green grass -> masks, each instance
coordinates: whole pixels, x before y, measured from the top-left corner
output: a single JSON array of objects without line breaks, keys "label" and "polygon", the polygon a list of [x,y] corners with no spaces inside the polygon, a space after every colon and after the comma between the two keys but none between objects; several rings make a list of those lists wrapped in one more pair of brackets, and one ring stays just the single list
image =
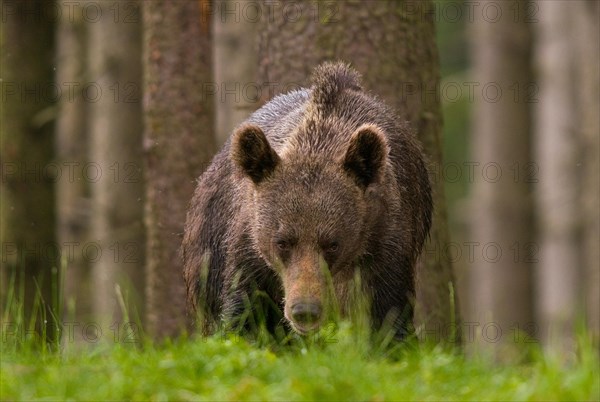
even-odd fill
[{"label": "green grass", "polygon": [[0,372],[0,400],[121,400],[125,399],[146,400],[475,400],[598,400],[600,396],[598,354],[583,337],[576,359],[569,364],[555,362],[538,354],[530,363],[511,366],[494,364],[482,359],[467,358],[460,354],[444,348],[409,345],[394,352],[392,357],[373,351],[342,330],[324,341],[307,344],[298,340],[287,346],[257,346],[234,336],[182,339],[157,345],[147,341],[137,344],[106,344],[80,349],[71,347],[59,352],[32,347],[32,343],[18,345],[3,333]]},{"label": "green grass", "polygon": [[[87,332],[88,342],[70,340],[70,331],[52,311],[61,307],[57,302],[47,315],[45,305],[38,292],[29,320],[24,318],[22,286],[16,286],[13,276],[4,302],[0,325],[0,400],[389,400],[564,400],[569,401],[600,400],[599,346],[581,329],[575,354],[558,358],[545,357],[536,344],[526,343],[519,346],[522,353],[515,364],[498,364],[485,357],[467,357],[454,347],[419,343],[413,339],[400,345],[388,344],[385,336],[372,336],[365,328],[365,321],[355,317],[355,330],[343,322],[337,330],[331,324],[307,339],[296,336],[279,337],[279,342],[259,328],[255,342],[228,333],[209,337],[187,336],[159,343],[151,342],[136,323],[133,333],[128,325],[104,328],[96,343],[93,331]],[[61,326],[62,341],[43,342],[32,334],[44,320]],[[127,301],[116,288],[125,321],[129,320]],[[83,328],[79,325],[73,332],[81,337]]]}]

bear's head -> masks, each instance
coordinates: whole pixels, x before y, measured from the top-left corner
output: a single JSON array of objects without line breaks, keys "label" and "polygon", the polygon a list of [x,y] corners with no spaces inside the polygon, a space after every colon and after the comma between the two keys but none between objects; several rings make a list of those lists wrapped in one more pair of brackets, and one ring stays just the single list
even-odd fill
[{"label": "bear's head", "polygon": [[[358,261],[368,253],[369,236],[379,222],[384,204],[382,195],[389,150],[386,138],[380,128],[371,124],[364,124],[343,138],[341,151],[332,156],[324,153],[309,155],[293,147],[277,153],[257,125],[244,125],[237,130],[232,138],[231,155],[234,165],[250,182],[253,189],[251,230],[254,243],[262,257],[280,278],[284,292],[284,315],[294,330],[302,334],[315,330],[322,324],[332,296],[343,299],[349,290],[343,287],[354,277]],[[344,300],[335,300],[343,304]]]}]

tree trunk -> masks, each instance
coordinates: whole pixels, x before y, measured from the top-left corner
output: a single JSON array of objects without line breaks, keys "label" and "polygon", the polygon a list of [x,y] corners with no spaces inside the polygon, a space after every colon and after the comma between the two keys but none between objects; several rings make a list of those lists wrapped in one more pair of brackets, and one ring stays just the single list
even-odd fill
[{"label": "tree trunk", "polygon": [[[54,336],[57,323],[50,313],[50,308],[56,309],[58,302],[57,286],[58,276],[57,246],[54,235],[55,207],[53,182],[57,176],[57,167],[53,163],[53,105],[57,95],[52,86],[53,76],[54,20],[46,16],[52,15],[53,3],[45,0],[29,1],[2,1],[2,37],[1,41],[2,87],[2,129],[0,133],[0,155],[2,167],[0,219],[1,229],[3,296],[7,294],[7,279],[16,274],[16,297],[13,302],[23,302],[25,326],[33,314],[37,316],[36,327],[43,333],[43,320],[46,319],[49,338]],[[36,301],[41,294],[45,317],[32,310]],[[10,317],[14,322],[19,317]]]},{"label": "tree trunk", "polygon": [[584,268],[584,289],[587,324],[596,341],[600,342],[600,290],[598,286],[600,282],[600,209],[600,116],[598,112],[600,108],[600,54],[597,41],[580,38],[600,38],[600,30],[598,22],[600,18],[600,3],[592,1],[580,1],[573,5],[574,9],[574,28],[578,39],[574,42],[577,47],[577,51],[575,67],[578,80],[579,96],[578,118],[582,153],[581,206],[582,238],[583,246],[582,256]]},{"label": "tree trunk", "polygon": [[[112,1],[104,0],[92,3],[101,9],[99,20],[89,24],[89,85],[86,89],[89,105],[90,165],[86,172],[86,177],[91,183],[92,212],[90,241],[87,245],[85,255],[92,260],[92,280],[95,288],[93,305],[98,319],[102,324],[136,325],[122,322],[128,313],[135,323],[136,313],[143,317],[144,278],[143,184],[142,165],[141,68],[141,19],[138,2],[119,3],[118,14]],[[123,311],[117,285],[128,305],[127,312]]]},{"label": "tree trunk", "polygon": [[251,11],[260,10],[258,3],[246,3],[235,0],[223,0],[215,3],[214,14],[214,87],[216,106],[216,137],[219,146],[223,144],[231,134],[236,126],[245,120],[256,108],[260,94],[259,87],[252,81],[256,76],[257,62],[256,41],[249,41],[258,35],[256,21],[260,15]]},{"label": "tree trunk", "polygon": [[548,350],[559,355],[568,356],[576,349],[576,333],[581,311],[586,311],[587,325],[598,340],[600,333],[600,302],[598,287],[600,279],[599,229],[600,221],[598,206],[600,196],[598,192],[599,172],[599,98],[599,51],[597,45],[582,38],[595,37],[599,34],[597,21],[600,8],[596,2],[578,1],[567,3],[538,1],[539,21],[537,25],[537,66],[540,88],[536,119],[536,146],[540,177],[537,193],[540,228],[540,260],[537,272],[538,313],[541,339]]},{"label": "tree trunk", "polygon": [[188,324],[185,319],[185,288],[183,280],[180,247],[187,207],[195,186],[196,180],[208,163],[214,152],[213,99],[209,86],[212,82],[211,30],[207,2],[201,1],[179,1],[156,0],[143,3],[144,13],[144,82],[145,130],[144,135],[145,169],[147,185],[146,196],[147,257],[146,276],[148,281],[147,288],[148,330],[156,338],[175,335]]},{"label": "tree trunk", "polygon": [[[363,81],[366,88],[379,96],[411,123],[422,143],[429,160],[431,170],[439,168],[442,164],[440,99],[437,92],[439,81],[439,64],[432,13],[433,5],[430,1],[372,2],[366,3],[348,2],[284,1],[265,5],[259,45],[259,72],[257,82],[262,84],[261,96],[263,103],[276,94],[306,85],[312,69],[322,61],[340,59],[350,63],[363,74]],[[451,263],[441,250],[449,243],[443,182],[435,179],[432,183],[435,208],[430,238],[417,271],[416,323],[423,336],[435,340],[450,339],[453,331],[449,329],[458,310],[450,295],[454,281]]]},{"label": "tree trunk", "polygon": [[571,2],[537,2],[540,12],[537,27],[536,57],[539,88],[539,102],[536,106],[535,132],[536,136],[536,160],[539,170],[539,182],[536,190],[538,209],[540,257],[536,274],[538,316],[541,340],[550,349],[556,351],[573,351],[575,346],[575,321],[582,306],[581,292],[582,260],[579,245],[580,210],[579,199],[579,143],[577,115],[579,92],[575,77],[576,60],[574,8]]},{"label": "tree trunk", "polygon": [[[56,85],[66,90],[60,98],[56,126],[56,161],[62,172],[56,184],[56,236],[61,248],[61,265],[64,269],[63,312],[63,321],[69,325],[77,324],[82,325],[89,323],[93,318],[92,301],[90,295],[94,292],[90,280],[90,264],[84,257],[83,251],[89,235],[89,184],[83,175],[88,146],[86,118],[87,104],[83,96],[82,87],[86,77],[86,26],[82,18],[64,18],[59,21],[57,33],[57,54]],[[64,331],[63,342],[79,341],[83,340],[81,331]],[[63,9],[68,6],[69,0],[63,0],[57,5]],[[71,93],[68,88],[74,88]]]},{"label": "tree trunk", "polygon": [[517,3],[484,1],[480,9],[490,6],[499,13],[477,13],[473,33],[473,52],[476,89],[475,107],[473,114],[472,156],[475,174],[471,200],[473,213],[471,229],[474,262],[471,267],[471,305],[473,309],[469,321],[476,323],[468,341],[477,341],[475,345],[500,356],[522,331],[533,333],[532,280],[532,261],[536,248],[532,240],[531,182],[536,179],[534,165],[530,164],[530,103],[535,100],[531,98],[530,51],[530,27],[522,15],[515,19],[514,7],[516,3],[523,11],[526,1]]}]

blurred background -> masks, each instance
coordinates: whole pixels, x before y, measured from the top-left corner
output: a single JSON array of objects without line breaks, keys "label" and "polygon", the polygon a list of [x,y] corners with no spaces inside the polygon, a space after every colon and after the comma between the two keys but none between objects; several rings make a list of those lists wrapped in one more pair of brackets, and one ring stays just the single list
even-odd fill
[{"label": "blurred background", "polygon": [[105,326],[135,337],[143,330],[156,337],[175,336],[188,326],[179,252],[186,210],[197,179],[236,125],[274,96],[308,84],[312,68],[324,60],[345,60],[363,74],[364,87],[384,100],[412,124],[427,153],[436,206],[433,229],[418,270],[417,325],[421,336],[437,341],[462,342],[471,350],[518,357],[531,342],[568,356],[581,330],[600,335],[600,240],[599,3],[593,0],[559,1],[484,0],[478,1],[232,1],[188,0],[175,1],[1,0],[1,73],[1,306],[3,326],[15,325],[13,305],[23,303],[23,321],[69,341],[97,342]]}]

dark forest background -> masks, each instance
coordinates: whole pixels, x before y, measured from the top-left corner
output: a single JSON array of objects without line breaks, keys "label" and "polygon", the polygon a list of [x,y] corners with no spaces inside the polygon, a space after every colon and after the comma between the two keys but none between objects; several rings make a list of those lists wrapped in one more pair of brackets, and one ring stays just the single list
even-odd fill
[{"label": "dark forest background", "polygon": [[[436,209],[433,229],[418,270],[417,325],[421,336],[438,341],[461,342],[474,350],[486,350],[500,356],[518,352],[522,343],[541,341],[549,350],[572,352],[577,328],[584,327],[597,337],[600,333],[599,76],[598,24],[600,9],[597,1],[346,1],[133,1],[1,0],[1,168],[1,312],[14,300],[23,301],[27,317],[45,317],[47,334],[56,338],[66,322],[88,328],[116,325],[140,325],[154,337],[175,336],[187,327],[179,250],[187,206],[198,177],[235,126],[276,94],[306,85],[313,67],[325,60],[345,60],[363,74],[365,87],[382,98],[412,124],[428,156]],[[2,313],[3,326],[12,318]]]}]

